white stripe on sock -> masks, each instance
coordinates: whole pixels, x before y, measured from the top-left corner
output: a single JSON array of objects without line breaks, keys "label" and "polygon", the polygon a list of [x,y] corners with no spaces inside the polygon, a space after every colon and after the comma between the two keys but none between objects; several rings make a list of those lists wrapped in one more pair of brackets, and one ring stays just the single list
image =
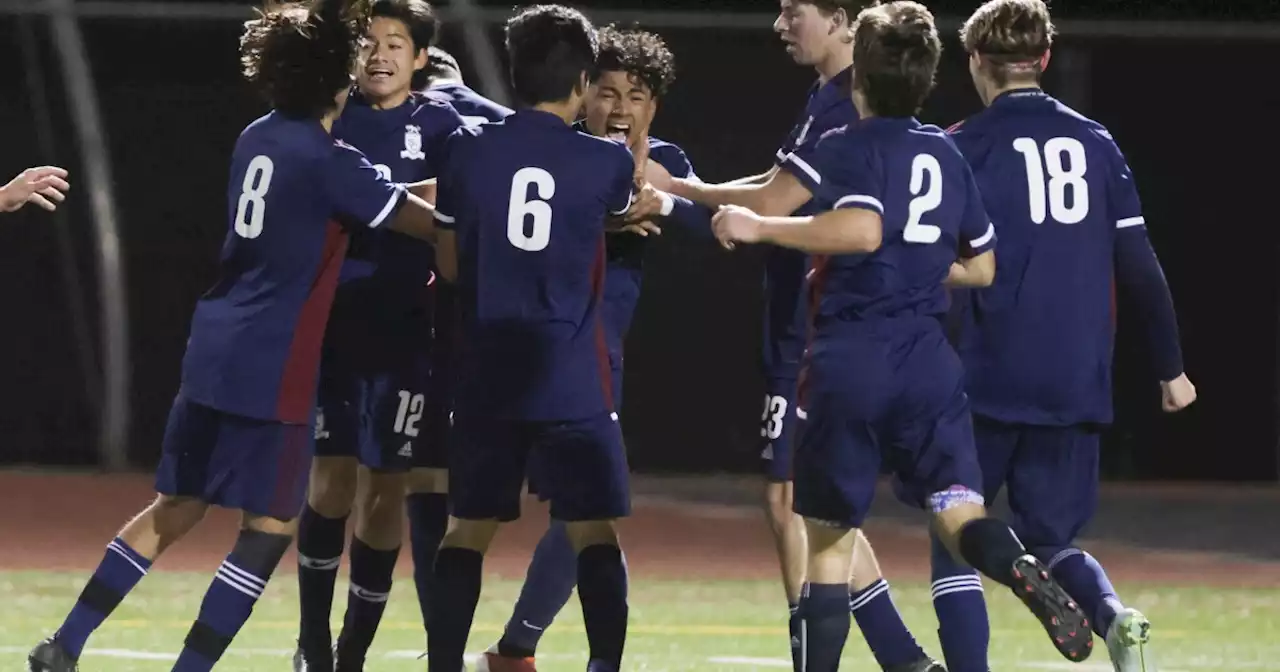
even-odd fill
[{"label": "white stripe on sock", "polygon": [[1082,555],[1085,553],[1081,549],[1075,548],[1067,548],[1054,555],[1047,564],[1048,569],[1052,570],[1055,567],[1060,563],[1073,556],[1078,555]]},{"label": "white stripe on sock", "polygon": [[341,556],[333,558],[323,559],[312,558],[298,553],[298,565],[303,568],[324,571],[337,571],[341,562]]},{"label": "white stripe on sock", "polygon": [[850,603],[850,611],[856,611],[865,606],[880,595],[889,591],[889,585],[886,580],[882,578],[871,586],[860,596]]},{"label": "white stripe on sock", "polygon": [[216,572],[215,577],[234,589],[256,600],[261,597],[263,589],[249,583],[238,575],[228,570],[229,563],[224,562]]},{"label": "white stripe on sock", "polygon": [[354,583],[349,583],[349,591],[351,595],[366,602],[377,603],[382,603],[387,602],[390,592],[378,592],[370,591]]},{"label": "white stripe on sock", "polygon": [[133,566],[141,574],[145,576],[149,571],[142,567],[138,562],[134,560],[130,553],[115,540],[113,540],[108,544],[107,549],[118,554]]},{"label": "white stripe on sock", "polygon": [[221,567],[230,572],[243,580],[248,585],[257,588],[260,592],[266,588],[267,581],[247,571],[240,568],[229,561],[224,561]]}]

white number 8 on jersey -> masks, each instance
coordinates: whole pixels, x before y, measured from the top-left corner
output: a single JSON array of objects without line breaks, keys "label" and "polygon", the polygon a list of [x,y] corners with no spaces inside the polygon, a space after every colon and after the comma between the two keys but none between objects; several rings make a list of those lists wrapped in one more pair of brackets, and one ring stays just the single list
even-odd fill
[{"label": "white number 8 on jersey", "polygon": [[[524,167],[517,171],[513,177],[510,194],[507,231],[508,238],[512,245],[522,250],[533,252],[543,250],[549,245],[552,220],[552,209],[547,200],[554,196],[556,186],[554,177],[544,169],[536,167]],[[536,187],[537,197],[532,199],[529,195],[529,186]],[[531,218],[531,222],[526,226],[526,218]]]},{"label": "white number 8 on jersey", "polygon": [[238,201],[234,222],[234,229],[238,236],[248,239],[256,238],[262,233],[265,214],[265,199],[273,177],[274,165],[271,159],[264,155],[257,155],[249,162],[242,185],[242,193]]}]

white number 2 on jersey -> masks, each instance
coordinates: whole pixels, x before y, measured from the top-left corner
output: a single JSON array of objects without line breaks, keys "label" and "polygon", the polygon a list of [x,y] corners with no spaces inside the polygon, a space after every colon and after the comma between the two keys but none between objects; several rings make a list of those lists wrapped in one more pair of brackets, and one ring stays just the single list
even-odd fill
[{"label": "white number 2 on jersey", "polygon": [[242,185],[242,193],[238,201],[234,222],[234,230],[238,235],[247,239],[257,238],[262,233],[265,214],[265,199],[273,177],[274,165],[271,159],[264,155],[257,155],[249,162]]},{"label": "white number 2 on jersey", "polygon": [[[1012,146],[1025,158],[1029,192],[1030,215],[1033,223],[1042,224],[1046,219],[1046,199],[1048,214],[1056,221],[1063,224],[1074,224],[1087,218],[1089,207],[1088,185],[1084,178],[1087,169],[1085,149],[1080,141],[1070,137],[1055,137],[1044,143],[1043,152],[1033,138],[1024,137],[1015,139]],[[1069,187],[1071,194],[1068,200],[1067,191]],[[1064,155],[1068,166],[1064,166]]]},{"label": "white number 2 on jersey", "polygon": [[[903,232],[903,239],[908,243],[929,244],[937,242],[941,236],[941,230],[938,226],[920,223],[922,216],[938,208],[942,201],[942,169],[936,157],[923,153],[917,155],[912,161],[910,188],[911,193],[914,197],[908,204],[908,219]],[[925,189],[925,176],[929,177],[926,191]]]},{"label": "white number 2 on jersey", "polygon": [[[512,245],[522,250],[533,252],[545,249],[550,241],[552,218],[552,209],[547,200],[553,197],[556,187],[554,177],[544,169],[536,167],[525,167],[518,170],[513,177],[510,192],[507,229],[507,236]],[[529,186],[536,187],[537,198],[531,198],[529,194]]]}]

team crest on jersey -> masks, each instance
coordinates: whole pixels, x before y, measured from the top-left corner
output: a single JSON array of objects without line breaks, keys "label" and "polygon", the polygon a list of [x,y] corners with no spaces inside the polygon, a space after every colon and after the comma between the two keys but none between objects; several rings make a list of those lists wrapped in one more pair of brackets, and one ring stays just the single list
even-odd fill
[{"label": "team crest on jersey", "polygon": [[422,150],[422,137],[420,127],[415,125],[407,125],[404,138],[405,146],[404,150],[400,154],[402,158],[412,160],[421,160],[426,157]]}]

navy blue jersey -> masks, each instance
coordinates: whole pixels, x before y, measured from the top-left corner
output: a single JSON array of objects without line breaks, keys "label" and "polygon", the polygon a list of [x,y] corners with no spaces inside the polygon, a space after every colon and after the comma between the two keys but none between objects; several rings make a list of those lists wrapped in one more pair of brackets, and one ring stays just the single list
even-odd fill
[{"label": "navy blue jersey", "polygon": [[[639,297],[643,275],[643,260],[651,238],[626,232],[609,235],[606,240],[607,265],[604,300],[605,323],[610,349],[616,352],[621,350],[622,343],[629,329]],[[696,178],[691,163],[682,149],[673,144],[650,136],[648,140],[650,159],[661,165],[675,178]]]},{"label": "navy blue jersey", "polygon": [[[805,345],[807,315],[804,299],[804,280],[809,269],[809,258],[804,252],[780,247],[768,247],[766,254],[765,293],[765,319],[762,362],[765,377],[772,379],[795,379],[798,375]],[[795,156],[797,152],[811,151],[823,133],[857,121],[858,115],[851,98],[852,68],[847,68],[826,83],[817,82],[811,87],[803,113],[776,155],[779,167],[808,182],[813,182],[817,174],[812,166]],[[811,200],[793,214],[800,215],[816,214],[821,208]]]},{"label": "navy blue jersey", "polygon": [[1031,89],[1004,93],[986,109],[954,128],[952,137],[972,167],[1001,240],[998,269],[993,286],[972,292],[964,317],[959,348],[968,373],[968,390],[976,413],[1006,422],[1053,425],[1111,421],[1111,367],[1113,336],[1113,271],[1126,238],[1148,249],[1142,207],[1127,163],[1106,129],[1039,90]]},{"label": "navy blue jersey", "polygon": [[461,82],[447,81],[433,85],[427,90],[427,94],[447,103],[461,115],[467,125],[475,125],[503,119],[512,114],[513,110],[497,103],[481,95]]},{"label": "navy blue jersey", "polygon": [[601,308],[605,276],[605,217],[626,212],[632,197],[634,161],[626,146],[576,131],[553,114],[525,108],[502,121],[459,129],[444,144],[438,188],[437,220],[442,227],[455,229],[458,249],[458,286],[461,317],[455,400],[456,412],[502,419],[542,421],[584,419],[612,410],[608,362]]},{"label": "navy blue jersey", "polygon": [[332,138],[317,121],[289,120],[273,112],[247,126],[234,147],[227,194],[229,225],[220,263],[220,279],[197,303],[183,365],[182,393],[195,402],[226,412],[253,418],[301,424],[310,422],[314,408],[321,345],[348,240],[341,224],[355,229],[375,228],[387,221],[405,200],[405,189],[384,179],[359,151]]},{"label": "navy blue jersey", "polygon": [[883,222],[881,247],[870,254],[819,255],[814,258],[811,282],[814,338],[818,339],[870,321],[883,322],[924,317],[942,318],[948,310],[948,296],[943,284],[959,254],[973,257],[995,246],[995,234],[969,166],[946,134],[938,127],[922,125],[913,118],[869,118],[825,134],[812,151],[799,150],[794,157],[812,168],[815,174],[801,177],[823,208],[863,208],[879,213]]},{"label": "navy blue jersey", "polygon": [[[334,129],[334,136],[362,151],[386,179],[399,183],[412,183],[435,177],[436,169],[433,164],[434,147],[464,123],[460,115],[445,103],[414,93],[404,104],[389,110],[375,109],[357,93],[352,95]],[[342,272],[343,292],[355,280],[353,291],[366,291],[377,294],[377,304],[392,312],[402,314],[406,308],[422,302],[434,265],[434,250],[429,243],[389,230],[363,232],[353,236],[350,251]]]}]

